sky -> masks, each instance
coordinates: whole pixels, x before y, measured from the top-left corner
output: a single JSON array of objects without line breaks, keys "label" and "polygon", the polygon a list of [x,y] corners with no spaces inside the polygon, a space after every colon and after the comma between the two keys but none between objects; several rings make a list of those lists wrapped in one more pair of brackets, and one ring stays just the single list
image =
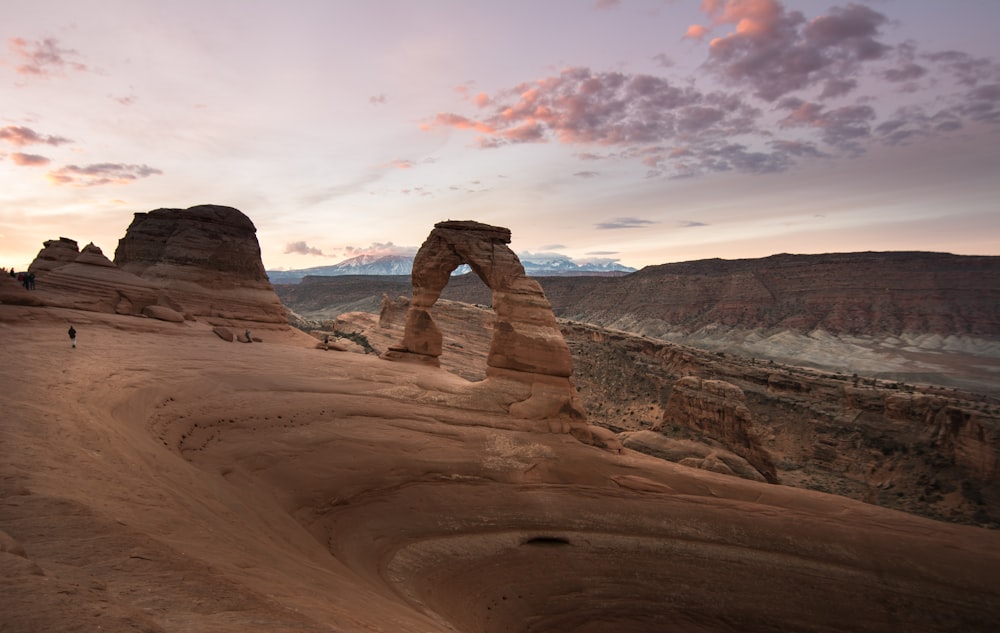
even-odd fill
[{"label": "sky", "polygon": [[214,203],[238,208],[254,222],[267,270],[326,266],[360,254],[414,253],[439,220],[473,220],[511,228],[515,253],[554,253],[577,261],[614,261],[633,267],[696,259],[765,257],[771,254],[907,250],[1000,256],[1000,2],[989,0],[876,0],[843,3],[807,0],[178,0],[0,0],[0,266],[26,268],[46,241],[63,236],[99,246],[109,258],[137,212]]}]

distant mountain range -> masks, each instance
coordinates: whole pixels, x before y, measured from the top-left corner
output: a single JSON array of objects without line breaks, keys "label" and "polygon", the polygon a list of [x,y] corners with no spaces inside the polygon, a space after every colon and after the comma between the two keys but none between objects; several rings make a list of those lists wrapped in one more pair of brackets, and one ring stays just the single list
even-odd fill
[{"label": "distant mountain range", "polygon": [[[334,265],[283,271],[266,271],[272,284],[295,284],[307,276],[380,275],[410,275],[414,257],[409,255],[361,255],[343,261]],[[577,275],[616,276],[636,272],[635,268],[624,266],[613,260],[601,260],[579,264],[564,256],[553,254],[539,254],[521,256],[521,262],[528,276],[572,276]],[[454,271],[453,275],[460,275],[471,271],[468,266],[462,265]]]}]

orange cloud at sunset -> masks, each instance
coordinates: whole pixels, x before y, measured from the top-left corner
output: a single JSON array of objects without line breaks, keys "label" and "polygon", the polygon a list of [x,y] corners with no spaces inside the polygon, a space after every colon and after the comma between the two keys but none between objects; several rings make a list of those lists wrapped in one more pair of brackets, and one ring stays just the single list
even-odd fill
[{"label": "orange cloud at sunset", "polygon": [[48,158],[39,155],[16,152],[9,155],[14,163],[20,166],[42,166],[52,162]]},{"label": "orange cloud at sunset", "polygon": [[111,163],[101,163],[82,166],[70,165],[51,171],[47,175],[48,180],[55,185],[66,185],[76,187],[90,187],[108,185],[123,185],[148,176],[162,174],[161,170],[144,165],[135,165]]},{"label": "orange cloud at sunset", "polygon": [[700,40],[708,33],[708,29],[704,26],[695,24],[690,26],[685,33],[684,37],[690,39]]},{"label": "orange cloud at sunset", "polygon": [[72,142],[70,139],[57,136],[46,135],[40,134],[31,128],[20,126],[7,126],[0,129],[0,141],[4,141],[16,146],[23,146],[35,144],[45,144],[55,146]]}]

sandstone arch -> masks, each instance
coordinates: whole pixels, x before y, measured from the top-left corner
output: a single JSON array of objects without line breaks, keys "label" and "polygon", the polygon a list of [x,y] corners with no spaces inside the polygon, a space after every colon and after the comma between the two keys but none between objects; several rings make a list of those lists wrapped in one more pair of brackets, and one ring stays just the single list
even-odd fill
[{"label": "sandstone arch", "polygon": [[569,349],[559,329],[550,305],[537,281],[527,277],[517,256],[507,245],[511,240],[511,230],[472,221],[438,222],[415,256],[411,278],[414,292],[407,313],[402,343],[384,355],[387,359],[413,361],[438,366],[442,348],[442,335],[432,317],[431,310],[455,269],[466,263],[491,290],[493,307],[497,317],[487,360],[487,381],[520,383],[530,386],[530,397],[510,404],[510,412],[520,417],[535,418],[564,418],[582,421],[584,417],[571,381],[572,365]]}]

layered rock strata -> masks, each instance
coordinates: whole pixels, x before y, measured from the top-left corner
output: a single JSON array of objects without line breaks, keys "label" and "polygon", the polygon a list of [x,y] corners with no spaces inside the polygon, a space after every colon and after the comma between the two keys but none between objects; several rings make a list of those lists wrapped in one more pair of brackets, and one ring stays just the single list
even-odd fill
[{"label": "layered rock strata", "polygon": [[512,400],[509,410],[512,415],[532,419],[561,419],[571,421],[566,425],[559,425],[552,430],[573,431],[573,422],[581,422],[584,417],[571,381],[572,365],[568,347],[559,329],[549,303],[538,283],[525,275],[523,266],[508,245],[511,239],[511,230],[471,221],[448,221],[436,224],[416,255],[411,276],[413,291],[407,312],[402,343],[383,354],[386,359],[412,361],[439,366],[442,349],[442,334],[432,317],[432,308],[450,279],[451,271],[466,263],[492,292],[492,305],[496,318],[486,363],[486,374],[492,385],[504,384]]},{"label": "layered rock strata", "polygon": [[166,290],[191,314],[215,324],[228,325],[235,321],[287,323],[286,311],[274,293],[264,271],[255,227],[248,217],[234,208],[216,205],[200,205],[186,209],[159,209],[145,213],[136,213],[132,223],[116,249],[114,263],[123,270],[146,280],[155,287]]},{"label": "layered rock strata", "polygon": [[139,315],[166,321],[200,320],[217,326],[287,328],[287,312],[267,280],[252,222],[237,209],[215,205],[203,205],[185,210],[163,209],[137,214],[119,245],[113,262],[95,244],[89,244],[80,252],[75,240],[63,237],[47,241],[29,268],[37,274],[35,291],[28,292],[6,283],[0,290],[0,303],[51,306],[124,315]]},{"label": "layered rock strata", "polygon": [[149,282],[118,268],[105,256],[100,248],[92,243],[85,246],[81,252],[75,252],[76,241],[61,237],[58,241],[47,241],[30,268],[38,271],[37,294],[43,303],[61,307],[116,314],[131,315],[141,314],[149,306],[162,305],[167,306],[172,303],[166,293]]},{"label": "layered rock strata", "polygon": [[58,240],[50,240],[43,242],[43,248],[29,266],[28,271],[36,273],[53,269],[75,261],[80,253],[78,244],[75,240],[61,236]]},{"label": "layered rock strata", "polygon": [[[752,465],[767,482],[776,483],[778,479],[772,458],[763,447],[754,428],[754,423],[743,392],[739,387],[725,381],[687,376],[678,380],[674,385],[665,410],[662,424],[658,430],[666,428],[676,432],[681,429],[692,431],[700,437],[715,441],[731,450]],[[703,455],[694,455],[687,459],[688,465],[715,470],[720,468],[716,462]]]}]

